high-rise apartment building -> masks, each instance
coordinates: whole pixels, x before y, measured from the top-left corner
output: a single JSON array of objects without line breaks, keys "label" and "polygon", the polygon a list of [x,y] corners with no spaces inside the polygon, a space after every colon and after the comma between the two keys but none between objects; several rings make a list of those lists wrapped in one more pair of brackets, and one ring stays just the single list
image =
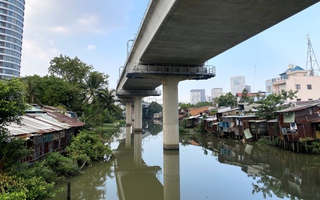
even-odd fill
[{"label": "high-rise apartment building", "polygon": [[211,91],[211,99],[214,99],[222,95],[223,93],[223,88],[212,88]]},{"label": "high-rise apartment building", "polygon": [[246,88],[245,81],[245,77],[243,76],[236,76],[234,77],[230,77],[230,89],[232,94],[234,95],[238,93],[240,93]]},{"label": "high-rise apartment building", "polygon": [[206,100],[205,93],[205,89],[194,89],[190,90],[190,102],[191,104],[195,104],[201,102],[205,102]]},{"label": "high-rise apartment building", "polygon": [[0,79],[3,79],[15,77],[20,77],[21,58],[22,46],[23,30],[24,16],[25,4],[25,0],[0,0]]}]

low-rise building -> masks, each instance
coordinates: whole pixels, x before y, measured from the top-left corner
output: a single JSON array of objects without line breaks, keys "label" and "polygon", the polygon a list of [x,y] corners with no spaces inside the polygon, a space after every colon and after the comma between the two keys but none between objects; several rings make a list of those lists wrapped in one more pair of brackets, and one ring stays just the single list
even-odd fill
[{"label": "low-rise building", "polygon": [[276,94],[280,94],[282,90],[288,91],[292,90],[293,91],[297,91],[296,98],[289,101],[307,101],[320,99],[320,93],[317,91],[320,91],[320,76],[311,76],[309,70],[305,70],[298,66],[294,66],[291,64],[285,72],[281,73],[279,78],[275,78],[270,80],[267,80],[266,83],[267,95],[272,93]]},{"label": "low-rise building", "polygon": [[79,129],[85,125],[83,122],[81,122],[74,118],[70,117],[58,112],[47,112],[37,108],[33,107],[29,110],[28,110],[24,116],[21,116],[21,119],[18,123],[14,122],[10,123],[6,128],[7,128],[9,132],[9,136],[24,139],[26,148],[30,149],[32,153],[28,156],[23,159],[22,158],[22,162],[32,162],[40,159],[47,154],[53,151],[63,152],[65,148],[69,145],[73,136],[76,136],[79,131]]}]

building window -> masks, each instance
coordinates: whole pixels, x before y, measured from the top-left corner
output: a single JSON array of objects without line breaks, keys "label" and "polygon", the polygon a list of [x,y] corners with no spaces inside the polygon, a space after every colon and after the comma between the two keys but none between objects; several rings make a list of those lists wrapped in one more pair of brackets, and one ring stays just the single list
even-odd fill
[{"label": "building window", "polygon": [[296,90],[300,90],[301,88],[300,84],[296,84]]},{"label": "building window", "polygon": [[271,93],[271,86],[267,86],[267,92],[270,93]]},{"label": "building window", "polygon": [[311,84],[307,84],[307,88],[308,90],[312,90],[312,85]]}]

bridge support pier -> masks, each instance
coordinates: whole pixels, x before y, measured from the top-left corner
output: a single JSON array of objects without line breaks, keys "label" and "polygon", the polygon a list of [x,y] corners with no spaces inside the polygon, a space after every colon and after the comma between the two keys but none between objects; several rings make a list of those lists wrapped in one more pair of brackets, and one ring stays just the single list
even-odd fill
[{"label": "bridge support pier", "polygon": [[141,167],[142,165],[142,132],[138,132],[134,134],[134,150],[133,148],[134,163],[135,167]]},{"label": "bridge support pier", "polygon": [[162,81],[163,87],[163,148],[169,150],[175,150],[179,149],[179,129],[178,106],[178,84],[180,80],[178,77],[174,77],[166,76],[168,77],[163,77]]},{"label": "bridge support pier", "polygon": [[180,199],[180,172],[179,151],[175,150],[176,151],[172,151],[164,150],[163,154],[164,158],[163,168],[164,174],[164,200],[175,200]]},{"label": "bridge support pier", "polygon": [[130,148],[131,146],[131,126],[127,126],[125,127],[126,133],[126,139],[125,140],[126,148]]},{"label": "bridge support pier", "polygon": [[131,110],[132,112],[131,102],[126,102],[126,126],[130,126],[132,125],[132,121],[131,117],[132,119],[131,114],[132,113]]},{"label": "bridge support pier", "polygon": [[141,133],[142,131],[142,96],[134,96],[134,123],[133,132],[136,133]]}]

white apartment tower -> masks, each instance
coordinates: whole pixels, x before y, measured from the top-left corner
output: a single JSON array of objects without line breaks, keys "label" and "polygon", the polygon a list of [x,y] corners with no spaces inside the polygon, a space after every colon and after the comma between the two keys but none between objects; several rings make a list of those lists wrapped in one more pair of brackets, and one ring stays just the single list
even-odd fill
[{"label": "white apartment tower", "polygon": [[192,104],[196,104],[200,102],[205,102],[206,100],[205,93],[205,89],[194,89],[190,90],[190,103]]},{"label": "white apartment tower", "polygon": [[222,95],[223,93],[223,88],[212,88],[211,91],[211,99],[214,99]]},{"label": "white apartment tower", "polygon": [[230,77],[230,90],[231,90],[230,92],[234,95],[238,93],[240,93],[246,88],[245,81],[245,76],[233,76],[235,77]]},{"label": "white apartment tower", "polygon": [[14,77],[19,77],[20,75],[21,60],[22,44],[24,20],[25,0],[0,0],[0,79],[6,79]]}]

